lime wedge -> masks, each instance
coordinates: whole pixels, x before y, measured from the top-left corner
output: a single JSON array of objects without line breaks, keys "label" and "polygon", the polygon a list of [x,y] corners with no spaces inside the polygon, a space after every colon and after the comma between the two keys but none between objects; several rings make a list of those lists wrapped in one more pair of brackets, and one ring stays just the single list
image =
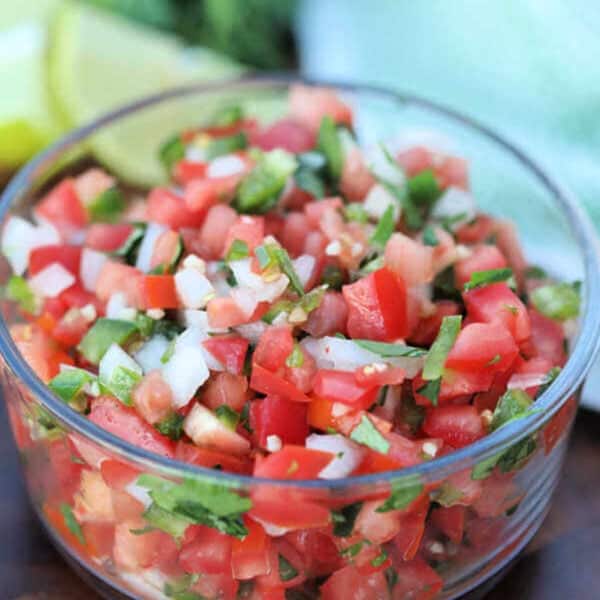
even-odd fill
[{"label": "lime wedge", "polygon": [[28,159],[60,133],[61,128],[52,110],[45,79],[46,30],[42,22],[34,21],[25,21],[11,27],[0,30],[0,80],[6,93],[0,94],[0,170],[12,170]]},{"label": "lime wedge", "polygon": [[5,29],[26,21],[30,21],[34,20],[42,23],[49,19],[54,9],[59,5],[62,0],[19,0],[17,1],[3,1],[0,10],[0,30]]},{"label": "lime wedge", "polygon": [[[61,112],[72,126],[80,126],[123,104],[186,82],[222,79],[240,74],[244,68],[226,58],[205,49],[186,50],[174,37],[99,10],[79,4],[68,3],[59,12],[51,30],[50,79],[51,91]],[[191,126],[197,118],[199,108],[197,102],[175,102],[163,107],[151,109],[122,121],[93,136],[90,146],[97,159],[118,176],[135,185],[154,185],[163,181],[166,175],[157,157],[157,148],[178,126]]]}]

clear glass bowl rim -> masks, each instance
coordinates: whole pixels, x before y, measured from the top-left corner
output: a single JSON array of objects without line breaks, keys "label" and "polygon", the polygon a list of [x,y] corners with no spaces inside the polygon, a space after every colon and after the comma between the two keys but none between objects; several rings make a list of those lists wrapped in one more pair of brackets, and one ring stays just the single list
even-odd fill
[{"label": "clear glass bowl rim", "polygon": [[385,483],[399,478],[419,476],[441,478],[488,458],[540,428],[578,388],[587,373],[600,346],[600,310],[594,310],[593,301],[600,297],[600,245],[594,228],[589,218],[571,194],[529,156],[489,127],[457,111],[413,94],[393,91],[376,86],[331,80],[321,80],[285,74],[265,74],[206,84],[191,84],[171,89],[125,105],[69,133],[36,156],[14,176],[0,197],[0,221],[4,220],[14,201],[27,191],[36,176],[72,147],[100,129],[145,108],[188,96],[226,91],[242,93],[284,89],[295,83],[330,87],[345,92],[361,92],[433,113],[481,136],[515,158],[550,194],[563,215],[579,247],[585,270],[585,284],[579,336],[565,366],[553,384],[536,402],[537,411],[528,417],[502,428],[466,447],[444,456],[409,468],[335,480],[303,480],[295,481],[260,478],[217,471],[157,455],[133,445],[102,429],[60,401],[36,375],[19,352],[10,335],[6,321],[0,316],[0,352],[9,368],[41,402],[44,407],[73,431],[111,452],[150,468],[155,468],[182,476],[207,478],[233,487],[251,487],[262,485],[320,490],[333,490]]}]

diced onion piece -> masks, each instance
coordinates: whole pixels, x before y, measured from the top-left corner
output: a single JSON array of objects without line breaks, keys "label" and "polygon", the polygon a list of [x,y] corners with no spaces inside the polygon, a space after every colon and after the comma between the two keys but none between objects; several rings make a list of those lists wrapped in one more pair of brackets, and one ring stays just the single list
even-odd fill
[{"label": "diced onion piece", "polygon": [[516,374],[512,375],[507,384],[507,389],[519,389],[524,390],[544,384],[547,380],[547,374],[545,373],[538,374],[532,373],[523,373],[521,374]]},{"label": "diced onion piece", "polygon": [[108,259],[107,254],[88,248],[84,248],[82,252],[80,264],[80,278],[85,289],[91,292],[95,292],[97,281],[103,266]]},{"label": "diced onion piece", "polygon": [[193,440],[196,445],[214,449],[239,455],[247,454],[250,449],[250,444],[245,438],[227,428],[210,410],[201,404],[196,403],[185,419],[183,426],[185,433]]},{"label": "diced onion piece", "polygon": [[432,216],[437,219],[449,220],[448,227],[454,231],[464,224],[474,219],[477,213],[477,205],[471,193],[456,187],[451,186],[444,192],[435,205],[432,212]]},{"label": "diced onion piece", "polygon": [[163,378],[171,389],[173,397],[173,403],[176,408],[180,408],[186,405],[192,398],[198,389],[209,377],[209,371],[204,358],[204,354],[200,346],[184,345],[176,346],[175,351],[169,361],[164,365],[162,370]]},{"label": "diced onion piece", "polygon": [[152,500],[149,494],[149,490],[138,485],[135,480],[131,482],[124,488],[127,493],[140,502],[147,508],[152,504]]},{"label": "diced onion piece", "polygon": [[186,309],[179,312],[179,320],[186,328],[196,327],[207,333],[224,333],[229,330],[225,328],[217,328],[211,327],[208,321],[208,316],[206,310]]},{"label": "diced onion piece", "polygon": [[1,251],[9,262],[15,274],[21,275],[27,270],[30,251],[34,248],[47,245],[60,243],[60,236],[54,227],[48,224],[43,224],[36,227],[26,220],[17,216],[12,216],[7,220],[2,233]]},{"label": "diced onion piece", "polygon": [[185,307],[191,309],[199,309],[204,307],[210,298],[214,296],[214,288],[210,282],[199,270],[192,268],[185,268],[176,273],[175,278],[175,284],[178,296]]},{"label": "diced onion piece", "polygon": [[235,329],[240,335],[248,340],[253,344],[257,344],[260,339],[266,330],[268,326],[264,321],[256,321],[244,324],[235,327]]},{"label": "diced onion piece", "polygon": [[328,452],[334,455],[333,460],[324,468],[320,472],[318,477],[322,479],[337,479],[346,477],[352,473],[359,465],[364,455],[364,451],[359,445],[339,434],[326,435],[312,434],[306,440],[306,447],[312,449]]},{"label": "diced onion piece", "polygon": [[[138,312],[127,304],[125,294],[121,292],[115,292],[110,297],[106,306],[106,317],[113,319],[124,319],[125,316],[129,317],[130,313],[133,309],[133,319]],[[128,317],[126,320],[130,320]]]},{"label": "diced onion piece", "polygon": [[135,359],[142,368],[145,374],[153,370],[162,368],[163,364],[161,360],[166,351],[169,346],[169,341],[163,335],[155,335],[142,346],[134,355]]},{"label": "diced onion piece", "polygon": [[135,266],[143,272],[148,272],[151,268],[151,262],[152,256],[156,242],[160,235],[167,230],[165,226],[152,222],[147,225],[145,233],[140,245]]},{"label": "diced onion piece", "polygon": [[255,291],[246,287],[238,287],[231,290],[231,297],[244,314],[246,318],[250,318],[255,311],[258,304],[258,302]]},{"label": "diced onion piece", "polygon": [[49,265],[39,272],[29,280],[29,285],[34,292],[44,297],[52,298],[56,297],[62,292],[72,286],[76,280],[74,276],[60,263],[54,262]]},{"label": "diced onion piece", "polygon": [[228,154],[216,158],[209,163],[206,173],[207,178],[212,178],[225,177],[242,173],[246,170],[246,163],[238,156],[234,154]]},{"label": "diced onion piece", "polygon": [[128,572],[123,569],[120,572],[119,576],[128,587],[135,593],[137,597],[142,597],[151,600],[163,600],[165,597],[163,590],[157,588],[154,584],[144,580],[143,576],[138,572]]},{"label": "diced onion piece", "polygon": [[259,275],[253,272],[251,266],[251,259],[248,258],[230,262],[229,265],[233,272],[238,284],[238,288],[246,287],[255,292],[257,302],[266,301],[271,302],[278,298],[285,290],[289,284],[289,280],[286,275],[282,274],[273,281],[266,281]]},{"label": "diced onion piece", "polygon": [[293,266],[303,287],[305,288],[312,275],[316,261],[312,255],[304,254],[292,261]]},{"label": "diced onion piece", "polygon": [[374,219],[379,220],[382,218],[389,206],[393,206],[393,213],[394,219],[396,222],[400,215],[400,205],[396,198],[383,186],[379,184],[376,184],[371,187],[364,201],[363,207],[369,216]]},{"label": "diced onion piece", "polygon": [[99,377],[100,381],[110,381],[113,373],[116,368],[121,367],[142,375],[143,371],[139,364],[117,344],[113,343],[109,348],[100,361],[99,366]]},{"label": "diced onion piece", "polygon": [[391,162],[386,154],[380,144],[366,149],[366,161],[369,168],[376,178],[397,186],[403,186],[405,182],[405,177],[400,165]]}]

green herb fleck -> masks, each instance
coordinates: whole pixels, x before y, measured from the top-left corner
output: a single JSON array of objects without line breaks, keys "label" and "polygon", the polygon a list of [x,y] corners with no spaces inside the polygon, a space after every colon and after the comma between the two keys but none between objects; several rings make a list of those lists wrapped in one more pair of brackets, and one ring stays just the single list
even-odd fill
[{"label": "green herb fleck", "polygon": [[377,225],[375,230],[370,239],[370,243],[380,248],[384,248],[387,242],[390,238],[395,228],[394,213],[394,206],[389,204]]},{"label": "green herb fleck", "polygon": [[86,541],[82,530],[74,515],[73,511],[70,505],[61,502],[60,507],[60,511],[63,517],[65,524],[71,533],[74,534],[80,543],[85,545]]},{"label": "green herb fleck", "polygon": [[223,404],[216,408],[215,414],[220,421],[230,430],[235,431],[240,420],[240,416],[237,412],[227,405]]},{"label": "green herb fleck", "polygon": [[367,446],[380,453],[387,454],[390,448],[390,444],[377,429],[366,415],[363,415],[360,422],[353,430],[350,435],[351,439],[360,444]]},{"label": "green herb fleck", "polygon": [[48,387],[64,402],[73,406],[78,410],[82,411],[86,407],[81,401],[85,386],[97,380],[96,376],[82,369],[76,368],[65,368],[58,373],[53,379],[48,382]]},{"label": "green herb fleck", "polygon": [[422,237],[424,245],[434,247],[439,245],[439,241],[436,233],[434,229],[431,225],[428,225],[424,228]]},{"label": "green herb fleck", "polygon": [[529,266],[525,271],[524,275],[528,279],[546,279],[548,276],[545,270],[538,266]]},{"label": "green herb fleck", "polygon": [[539,312],[553,320],[564,321],[578,316],[580,309],[580,297],[579,290],[573,285],[566,283],[561,283],[557,284],[541,286],[532,291],[531,296],[532,303]]},{"label": "green herb fleck", "polygon": [[427,350],[421,348],[409,346],[403,344],[399,344],[371,341],[372,340],[354,339],[352,341],[362,348],[369,351],[384,357],[419,357],[427,354]]},{"label": "green herb fleck", "polygon": [[166,436],[175,441],[179,440],[183,434],[183,427],[184,417],[177,412],[173,412],[155,425],[155,427],[159,433]]},{"label": "green herb fleck", "polygon": [[441,190],[437,182],[434,172],[430,169],[426,169],[407,179],[407,185],[408,193],[413,203],[419,206],[432,206],[441,194]]},{"label": "green herb fleck", "polygon": [[227,136],[212,138],[204,149],[204,157],[207,162],[217,157],[235,152],[236,151],[244,149],[248,146],[248,141],[245,133],[241,132]]},{"label": "green herb fleck", "polygon": [[304,355],[302,350],[299,344],[295,342],[292,352],[287,357],[285,362],[287,367],[294,368],[298,368],[303,366],[304,362]]},{"label": "green herb fleck", "polygon": [[332,180],[337,181],[340,177],[342,172],[344,156],[341,142],[336,125],[332,118],[327,115],[321,121],[318,133],[317,142],[317,149],[325,156],[328,174]]},{"label": "green herb fleck", "polygon": [[430,401],[433,406],[437,406],[439,394],[441,386],[441,376],[440,378],[427,382],[417,390],[417,393],[426,398]]},{"label": "green herb fleck", "polygon": [[344,209],[344,215],[347,221],[352,221],[364,224],[368,222],[369,218],[367,213],[362,203],[351,203],[346,205]]},{"label": "green herb fleck", "polygon": [[425,360],[422,376],[424,380],[429,381],[438,379],[443,375],[443,371],[446,358],[452,347],[460,330],[462,317],[458,315],[451,315],[443,318],[437,338],[432,345]]},{"label": "green herb fleck", "polygon": [[472,273],[469,281],[464,286],[464,290],[467,291],[480,287],[509,280],[513,275],[512,269],[508,268],[501,268],[497,269],[492,269],[483,271],[479,271]]},{"label": "green herb fleck", "polygon": [[91,217],[92,221],[112,223],[117,222],[125,208],[126,202],[124,195],[116,186],[113,186],[103,192],[88,205],[87,209]]},{"label": "green herb fleck", "polygon": [[377,508],[376,512],[382,513],[394,510],[402,510],[406,508],[417,498],[423,493],[424,487],[418,476],[411,476],[397,479],[392,482],[392,488],[390,496],[386,499],[384,503]]},{"label": "green herb fleck", "polygon": [[16,275],[11,275],[5,288],[5,297],[8,299],[18,303],[19,307],[24,311],[31,314],[37,314],[39,311],[41,303],[27,282],[24,278]]},{"label": "green herb fleck", "polygon": [[247,258],[249,255],[249,248],[246,242],[238,239],[234,239],[226,255],[225,260],[228,264],[230,262]]},{"label": "green herb fleck", "polygon": [[388,556],[387,552],[383,549],[382,549],[380,554],[371,560],[370,562],[373,567],[377,568],[384,564],[387,560]]},{"label": "green herb fleck", "polygon": [[326,192],[324,183],[318,175],[313,170],[300,166],[294,175],[294,180],[297,187],[309,193],[317,199],[320,199],[324,197]]},{"label": "green herb fleck", "polygon": [[160,160],[169,174],[171,173],[174,166],[185,157],[186,148],[179,134],[177,134],[166,141],[159,149],[159,156]]},{"label": "green herb fleck", "polygon": [[321,277],[321,282],[329,287],[330,289],[339,291],[343,285],[345,281],[345,277],[343,272],[341,268],[336,265],[329,264],[324,267],[323,273]]},{"label": "green herb fleck", "polygon": [[298,572],[292,564],[281,554],[278,555],[279,575],[280,579],[285,582],[289,581],[293,579],[298,576]]},{"label": "green herb fleck", "polygon": [[363,504],[362,502],[358,502],[344,506],[339,509],[332,511],[333,532],[336,537],[348,537],[352,534],[357,516],[359,514]]}]

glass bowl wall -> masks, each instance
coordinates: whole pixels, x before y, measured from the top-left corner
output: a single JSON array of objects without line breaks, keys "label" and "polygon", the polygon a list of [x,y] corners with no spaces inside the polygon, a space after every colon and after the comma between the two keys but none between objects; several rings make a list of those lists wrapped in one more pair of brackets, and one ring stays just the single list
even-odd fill
[{"label": "glass bowl wall", "polygon": [[[600,315],[590,300],[600,297],[598,256],[593,229],[576,204],[536,164],[488,130],[469,120],[421,99],[364,87],[333,84],[354,108],[358,138],[365,143],[414,134],[415,130],[434,130],[447,139],[451,149],[468,160],[473,191],[483,210],[516,223],[528,257],[558,278],[582,280],[584,301],[578,336],[573,342],[569,361],[553,385],[538,401],[539,411],[462,450],[410,469],[344,480],[288,483],[236,476],[157,457],[108,434],[62,404],[32,372],[10,338],[9,327],[19,319],[12,307],[3,303],[0,327],[3,391],[33,506],[58,547],[103,589],[143,598],[162,598],[166,582],[180,580],[184,574],[173,561],[174,543],[167,534],[145,533],[136,538],[148,551],[144,561],[130,561],[122,552],[123,539],[145,526],[139,511],[114,510],[104,522],[82,522],[73,527],[71,508],[83,478],[105,481],[109,466],[129,475],[129,482],[114,483],[113,499],[124,494],[145,501],[143,487],[129,484],[142,473],[183,485],[198,485],[198,494],[235,495],[251,508],[244,518],[289,525],[283,529],[304,530],[299,521],[361,501],[381,501],[393,492],[414,497],[414,490],[448,505],[464,506],[465,536],[461,542],[452,541],[424,519],[430,503],[411,502],[396,516],[406,524],[402,534],[385,544],[392,563],[386,570],[397,575],[399,583],[391,590],[372,597],[404,598],[403,585],[411,576],[426,597],[455,598],[474,589],[503,569],[537,531],[547,511],[558,478],[576,408],[576,394],[596,352],[600,330]],[[256,78],[222,85],[188,87],[128,106],[71,135],[38,157],[16,176],[1,198],[0,215],[27,214],[42,190],[66,173],[74,173],[90,164],[89,149],[92,145],[109,167],[124,167],[132,185],[138,185],[145,174],[127,157],[152,154],[168,133],[206,121],[221,104],[239,103],[261,119],[269,120],[283,114],[290,80],[283,78]],[[528,445],[536,447],[531,457],[516,471],[481,477],[481,467],[502,453]],[[195,582],[196,591],[209,598],[235,598],[230,578],[204,574]],[[289,548],[290,537],[302,537],[271,526],[273,549]],[[301,586],[307,598],[316,597],[321,576],[310,577]],[[10,273],[2,258],[0,283],[5,283]],[[305,565],[318,559],[305,550]],[[148,173],[158,172],[149,157]],[[439,593],[436,576],[443,586]]]}]

